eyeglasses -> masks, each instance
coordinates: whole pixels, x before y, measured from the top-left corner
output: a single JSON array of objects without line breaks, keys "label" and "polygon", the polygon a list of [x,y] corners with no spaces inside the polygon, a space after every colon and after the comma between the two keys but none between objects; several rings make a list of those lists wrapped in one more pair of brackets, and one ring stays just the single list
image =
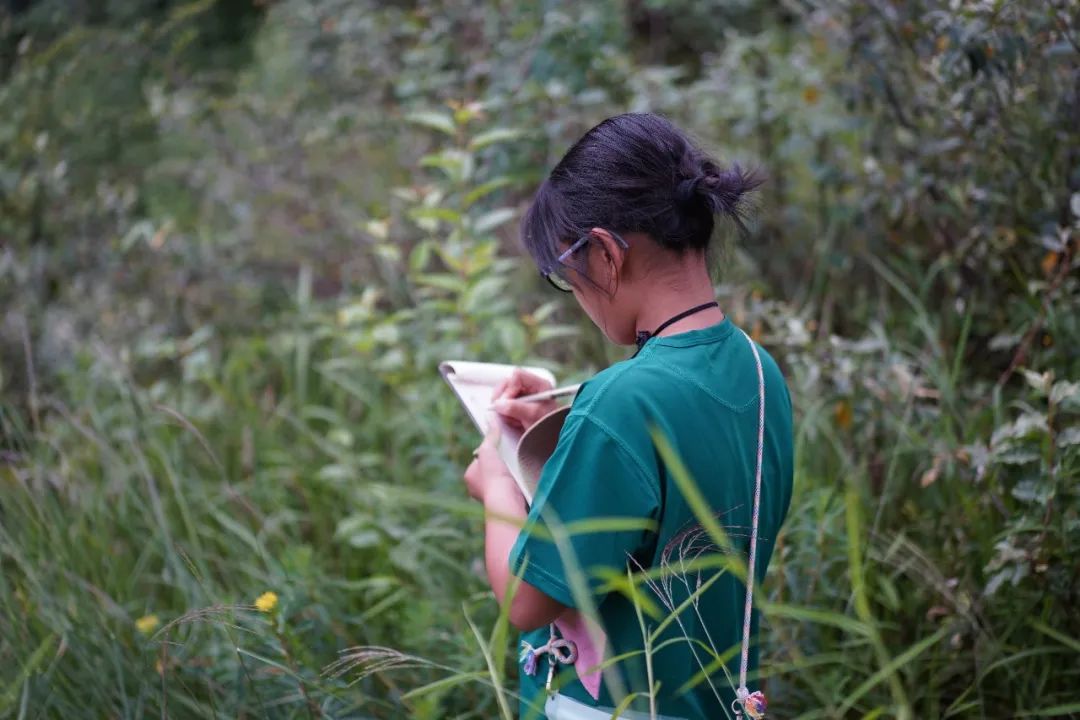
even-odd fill
[{"label": "eyeglasses", "polygon": [[[574,291],[574,286],[569,280],[565,273],[567,269],[572,269],[564,264],[567,259],[587,244],[592,237],[591,232],[581,237],[557,258],[553,266],[541,272],[542,276],[557,290],[568,293]],[[609,231],[619,246],[625,250],[629,248],[625,240],[615,232]]]}]

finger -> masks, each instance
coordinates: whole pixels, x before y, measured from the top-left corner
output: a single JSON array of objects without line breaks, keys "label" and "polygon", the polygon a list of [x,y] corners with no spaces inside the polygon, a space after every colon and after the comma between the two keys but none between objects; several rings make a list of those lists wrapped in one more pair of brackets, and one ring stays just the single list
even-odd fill
[{"label": "finger", "polygon": [[511,380],[516,382],[518,392],[510,397],[515,397],[522,394],[530,394],[543,391],[551,388],[552,386],[548,381],[532,373],[519,369],[513,373]]},{"label": "finger", "polygon": [[527,427],[551,410],[547,403],[529,402],[501,399],[494,404],[494,409],[499,415],[513,420],[525,427]]},{"label": "finger", "polygon": [[[496,410],[493,409],[493,414],[496,414],[498,418],[497,422],[510,429],[520,432],[524,430],[526,426],[517,418],[500,413]],[[505,401],[496,401],[500,403]]]},{"label": "finger", "polygon": [[527,392],[524,387],[521,376],[523,371],[516,368],[508,380],[505,388],[502,397],[511,398],[519,396]]},{"label": "finger", "polygon": [[526,394],[529,392],[523,381],[523,377],[529,374],[519,369],[515,369],[510,376],[502,381],[497,385],[493,396],[493,400],[499,399],[500,397],[511,398]]}]

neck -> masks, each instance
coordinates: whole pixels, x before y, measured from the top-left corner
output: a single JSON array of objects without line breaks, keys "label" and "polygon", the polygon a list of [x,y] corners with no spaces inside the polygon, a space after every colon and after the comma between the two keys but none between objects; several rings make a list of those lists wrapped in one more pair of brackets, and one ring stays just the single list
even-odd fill
[{"label": "neck", "polygon": [[[659,284],[650,292],[642,304],[636,319],[636,330],[651,333],[659,326],[670,318],[696,306],[715,300],[715,292],[708,274],[704,268],[696,268],[678,286]],[[724,319],[724,313],[718,308],[709,308],[678,321],[663,329],[659,336],[667,336],[715,325]]]}]

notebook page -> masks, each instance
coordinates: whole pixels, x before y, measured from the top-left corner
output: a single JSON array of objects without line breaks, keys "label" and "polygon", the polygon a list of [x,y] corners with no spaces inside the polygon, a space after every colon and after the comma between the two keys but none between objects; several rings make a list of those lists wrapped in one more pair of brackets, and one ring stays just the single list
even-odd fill
[{"label": "notebook page", "polygon": [[551,372],[542,368],[517,366],[513,365],[462,361],[444,361],[439,367],[440,372],[454,391],[481,434],[487,434],[490,421],[499,422],[501,431],[498,452],[527,500],[531,505],[532,494],[526,486],[518,463],[517,449],[521,436],[520,432],[500,419],[490,408],[495,387],[519,368],[543,378],[554,386],[555,378]]}]

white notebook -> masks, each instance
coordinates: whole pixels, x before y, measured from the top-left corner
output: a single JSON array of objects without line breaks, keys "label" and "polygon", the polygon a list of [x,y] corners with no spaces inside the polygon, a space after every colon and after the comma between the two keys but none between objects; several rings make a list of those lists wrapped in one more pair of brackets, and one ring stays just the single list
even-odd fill
[{"label": "white notebook", "polygon": [[499,422],[501,431],[499,453],[530,506],[543,463],[552,452],[568,408],[561,408],[544,417],[524,433],[509,425],[490,409],[493,401],[493,393],[497,385],[511,376],[517,368],[544,378],[554,386],[555,378],[551,372],[544,368],[464,361],[443,361],[439,366],[440,373],[453,390],[481,434],[486,434],[492,421]]}]

